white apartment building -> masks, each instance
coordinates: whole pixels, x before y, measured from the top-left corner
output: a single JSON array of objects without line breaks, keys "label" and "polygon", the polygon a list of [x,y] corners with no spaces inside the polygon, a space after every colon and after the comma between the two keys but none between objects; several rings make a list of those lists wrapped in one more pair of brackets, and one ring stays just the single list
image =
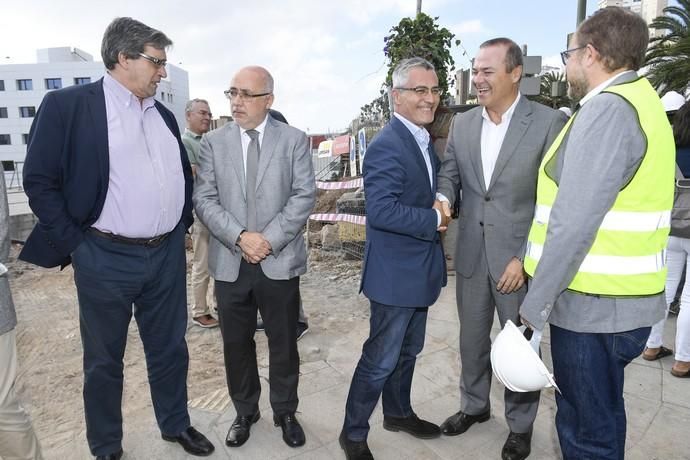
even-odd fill
[{"label": "white apartment building", "polygon": [[[663,9],[668,6],[668,0],[598,0],[598,7],[599,9],[611,6],[617,6],[627,8],[640,15],[647,22],[648,26],[655,18],[663,15]],[[650,37],[660,36],[664,31],[654,29],[650,29]]]},{"label": "white apartment building", "polygon": [[[77,48],[67,47],[37,49],[37,62],[28,64],[12,64],[0,65],[0,158],[6,171],[16,168],[20,169],[26,154],[26,146],[29,130],[35,114],[45,94],[49,91],[73,85],[84,84],[96,81],[104,75],[105,69],[102,62],[94,60],[91,55]],[[185,126],[185,117],[184,108],[189,96],[189,81],[187,71],[168,63],[166,67],[168,77],[159,84],[156,98],[174,113],[181,131]]]}]

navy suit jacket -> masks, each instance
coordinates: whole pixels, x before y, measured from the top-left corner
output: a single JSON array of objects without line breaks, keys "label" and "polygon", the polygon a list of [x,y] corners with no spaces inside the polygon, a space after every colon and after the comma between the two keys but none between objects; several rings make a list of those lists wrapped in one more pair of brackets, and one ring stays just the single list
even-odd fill
[{"label": "navy suit jacket", "polygon": [[[24,188],[29,200],[30,207],[38,218],[38,223],[27,239],[19,258],[43,267],[67,266],[70,262],[70,255],[82,241],[87,230],[99,217],[104,205],[109,183],[109,155],[107,118],[102,79],[91,84],[75,86],[49,92],[44,98],[31,126],[23,175]],[[178,142],[185,181],[185,201],[181,220],[187,229],[193,222],[191,197],[193,182],[190,166],[174,115],[156,100],[155,106]]]},{"label": "navy suit jacket", "polygon": [[370,300],[387,305],[403,307],[424,307],[432,305],[437,299],[442,288],[446,283],[446,266],[439,232],[437,232],[437,212],[431,208],[435,200],[436,177],[440,164],[431,144],[429,150],[433,172],[433,184],[429,184],[429,174],[421,152],[415,138],[401,121],[394,116],[390,123],[381,131],[368,148],[363,164],[364,189],[366,200],[366,241],[362,273],[361,289]]}]

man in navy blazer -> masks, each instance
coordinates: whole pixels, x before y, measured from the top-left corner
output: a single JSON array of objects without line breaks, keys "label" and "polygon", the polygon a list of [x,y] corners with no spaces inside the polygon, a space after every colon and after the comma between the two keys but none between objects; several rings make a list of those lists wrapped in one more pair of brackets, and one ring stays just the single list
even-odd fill
[{"label": "man in navy blazer", "polygon": [[384,414],[383,427],[390,431],[403,431],[420,438],[440,437],[440,428],[435,424],[419,419],[410,406],[410,391],[416,357],[423,348],[428,307],[435,302],[446,282],[445,260],[439,232],[446,230],[449,217],[441,211],[441,203],[436,200],[436,175],[439,163],[424,125],[431,123],[440,98],[437,75],[431,63],[421,58],[413,58],[400,61],[393,74],[393,93],[395,113],[390,122],[371,143],[363,164],[367,225],[361,289],[371,302],[370,332],[353,377],[347,401],[344,425],[339,440],[349,460],[373,458],[367,444],[370,416],[381,394]]},{"label": "man in navy blazer", "polygon": [[44,267],[66,266],[72,261],[79,302],[81,336],[84,352],[84,401],[87,440],[92,454],[99,459],[118,460],[122,455],[122,430],[123,358],[131,316],[135,316],[145,352],[154,411],[163,439],[178,443],[192,455],[210,455],[215,447],[191,426],[187,408],[186,281],[184,234],[193,221],[191,210],[192,173],[174,115],[154,98],[159,80],[165,77],[166,48],[173,43],[165,34],[131,18],[116,18],[105,31],[101,52],[107,72],[104,78],[93,84],[74,86],[46,94],[30,130],[23,184],[31,207],[39,221],[25,244],[19,258]]}]

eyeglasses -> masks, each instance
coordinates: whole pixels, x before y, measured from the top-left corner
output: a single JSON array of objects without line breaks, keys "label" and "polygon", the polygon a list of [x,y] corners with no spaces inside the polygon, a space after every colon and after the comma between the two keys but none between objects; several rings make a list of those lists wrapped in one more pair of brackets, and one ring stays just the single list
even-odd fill
[{"label": "eyeglasses", "polygon": [[574,48],[568,49],[560,53],[561,58],[563,63],[563,65],[567,65],[567,62],[573,52],[586,48],[589,45],[583,45],[585,46],[581,46]]},{"label": "eyeglasses", "polygon": [[159,68],[166,66],[167,62],[167,60],[165,59],[161,59],[154,57],[148,55],[140,52],[139,56],[150,62]]},{"label": "eyeglasses", "polygon": [[419,86],[415,87],[399,87],[393,88],[397,90],[408,91],[413,91],[417,96],[423,97],[430,93],[435,97],[440,95],[441,91],[440,87],[434,87],[430,88],[425,86]]},{"label": "eyeglasses", "polygon": [[201,117],[207,117],[212,118],[212,113],[208,111],[203,110],[199,110],[192,113],[198,113]]},{"label": "eyeglasses", "polygon": [[224,91],[225,96],[229,99],[239,98],[239,99],[244,101],[260,97],[271,95],[273,93],[268,92],[253,94],[245,90],[239,90],[236,88],[231,88]]}]

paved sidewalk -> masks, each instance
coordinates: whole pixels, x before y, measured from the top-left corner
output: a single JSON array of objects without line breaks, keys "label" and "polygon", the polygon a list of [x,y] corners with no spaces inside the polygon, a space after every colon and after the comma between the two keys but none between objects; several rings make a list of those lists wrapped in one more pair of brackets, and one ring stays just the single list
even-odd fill
[{"label": "paved sidewalk", "polygon": [[[294,450],[282,442],[280,429],[273,426],[268,397],[267,375],[263,375],[262,418],[252,429],[251,438],[243,447],[231,449],[224,445],[224,437],[235,415],[224,387],[190,403],[193,424],[212,439],[217,450],[209,459],[345,459],[337,441],[342,422],[349,382],[369,326],[361,319],[345,336],[333,337],[327,350],[320,350],[327,359],[305,364],[301,368],[299,418],[306,432],[307,444]],[[690,452],[685,444],[690,434],[690,381],[673,377],[668,373],[674,358],[668,357],[656,363],[638,359],[627,368],[625,389],[628,413],[627,460],[690,459]],[[458,329],[454,295],[456,278],[452,275],[438,302],[430,309],[425,348],[417,363],[412,392],[413,407],[420,416],[439,423],[459,408],[458,383]],[[474,426],[464,435],[422,441],[403,433],[393,433],[382,430],[380,405],[371,419],[370,447],[377,459],[498,459],[508,431],[503,417],[502,386],[494,380],[492,392],[492,417],[488,422]],[[133,420],[125,421],[124,455],[125,460],[190,459],[179,447],[161,440],[150,410]],[[553,390],[543,392],[534,432],[531,459],[556,459],[560,456],[554,424],[555,405]],[[70,458],[90,458],[83,439],[74,439]],[[308,353],[321,332],[313,331],[299,342],[301,353]],[[670,317],[665,342],[672,345],[675,332],[675,317]],[[546,363],[550,366],[549,339],[547,334],[543,348]],[[257,350],[264,350],[265,336],[257,336]]]}]

